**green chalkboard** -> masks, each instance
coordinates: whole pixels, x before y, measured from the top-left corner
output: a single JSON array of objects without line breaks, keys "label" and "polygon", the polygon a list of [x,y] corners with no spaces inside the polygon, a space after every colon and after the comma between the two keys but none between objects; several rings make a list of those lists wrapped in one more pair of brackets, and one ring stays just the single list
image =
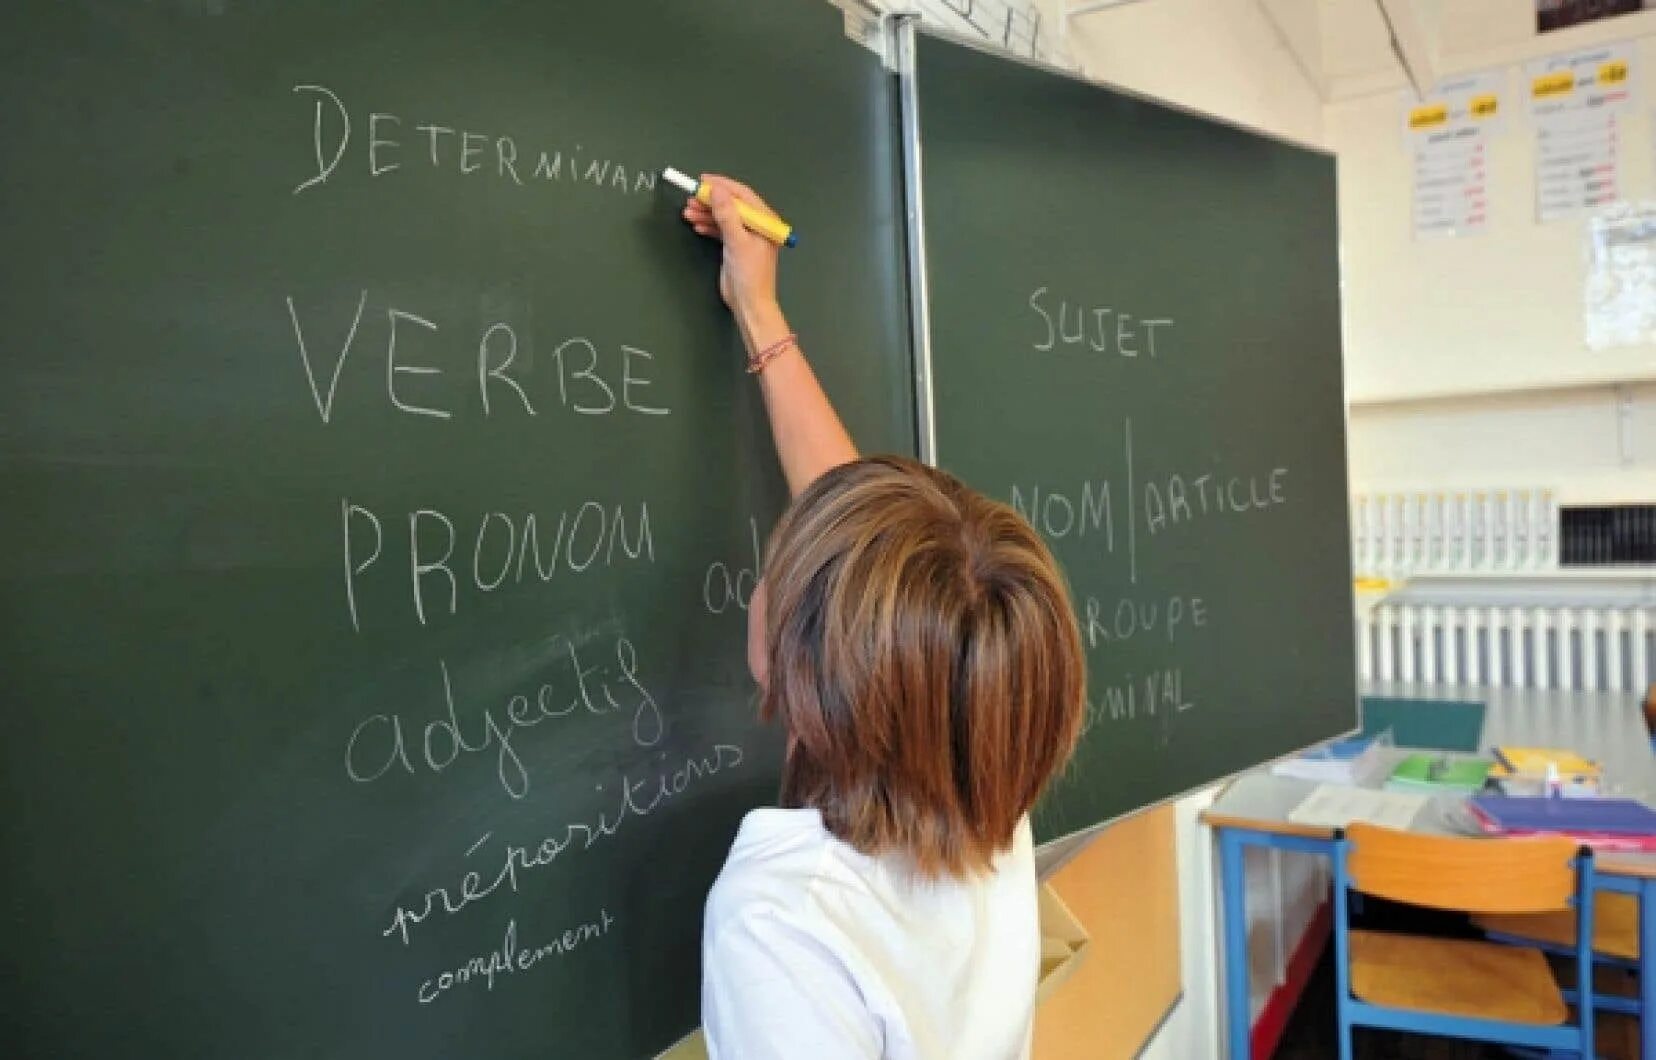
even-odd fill
[{"label": "green chalkboard", "polygon": [[1349,560],[1334,165],[1332,157],[923,34],[915,49],[938,461],[982,490],[1016,504],[1046,536],[1067,571],[1089,650],[1089,721],[1074,763],[1038,808],[1040,839],[1076,831],[1355,727],[1357,717]]},{"label": "green chalkboard", "polygon": [[759,403],[714,286],[718,251],[678,221],[679,194],[652,185],[660,166],[729,169],[764,189],[802,233],[786,264],[784,297],[850,427],[868,449],[913,451],[892,82],[821,0],[399,2],[18,0],[0,13],[0,262],[0,649],[5,737],[0,746],[6,1055],[22,1057],[642,1057],[696,1025],[701,905],[743,811],[774,796],[779,746],[754,720],[742,638],[757,545],[785,499]]}]

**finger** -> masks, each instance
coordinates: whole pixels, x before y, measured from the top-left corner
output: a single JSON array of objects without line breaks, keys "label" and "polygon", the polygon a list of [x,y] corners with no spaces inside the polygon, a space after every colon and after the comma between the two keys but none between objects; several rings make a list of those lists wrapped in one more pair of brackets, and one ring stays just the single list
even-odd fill
[{"label": "finger", "polygon": [[723,186],[715,186],[712,193],[712,214],[720,232],[728,237],[743,231],[744,227],[738,204],[738,199],[730,189]]},{"label": "finger", "polygon": [[704,174],[702,179],[715,188],[723,187],[736,197],[773,215],[777,212],[748,186],[732,178],[717,174]]},{"label": "finger", "polygon": [[710,212],[706,208],[696,211],[685,209],[682,213],[682,217],[686,222],[697,234],[708,237],[716,237],[720,234],[717,225]]}]

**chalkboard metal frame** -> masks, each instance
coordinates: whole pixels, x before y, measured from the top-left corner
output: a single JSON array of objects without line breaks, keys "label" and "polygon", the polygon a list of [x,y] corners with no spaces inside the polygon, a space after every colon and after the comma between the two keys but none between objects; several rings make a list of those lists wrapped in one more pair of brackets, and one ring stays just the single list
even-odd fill
[{"label": "chalkboard metal frame", "polygon": [[892,52],[895,56],[899,86],[900,126],[907,224],[907,265],[909,276],[911,324],[915,379],[916,419],[919,458],[928,465],[936,466],[936,439],[930,328],[929,282],[926,257],[924,196],[916,54],[917,14],[904,14],[889,19]]},{"label": "chalkboard metal frame", "polygon": [[[899,78],[905,82],[915,82],[917,72],[914,57],[915,39],[921,35],[966,48],[991,58],[1047,73],[1090,88],[1101,89],[1161,108],[1282,144],[1295,147],[1334,159],[1337,153],[1318,143],[1219,115],[1148,93],[1106,78],[1095,78],[1036,57],[1001,50],[990,43],[945,29],[927,25],[916,14],[895,14],[888,17],[900,42],[904,25],[910,25],[909,62],[898,67]],[[905,85],[904,92],[913,91]]]},{"label": "chalkboard metal frame", "polygon": [[[1129,98],[1333,159],[1336,154],[1322,145],[1202,111],[1104,79],[1094,79],[1035,57],[1006,52],[967,36],[923,24],[918,14],[902,13],[887,15],[888,44],[899,86],[900,128],[908,228],[907,249],[916,387],[915,396],[920,458],[929,465],[938,466],[931,318],[930,280],[925,227],[925,200],[918,41],[921,34],[977,52],[991,58],[1023,66],[1093,88],[1104,89]],[[1175,803],[1248,772],[1360,733],[1360,704],[1352,674],[1357,717],[1352,727],[1294,748],[1249,767],[1226,773],[1037,844],[1037,863],[1039,878],[1048,879],[1084,849],[1088,842],[1115,823]],[[1349,437],[1350,399],[1342,402],[1342,432]],[[1339,362],[1343,395],[1347,376],[1343,343]],[[1349,609],[1355,614],[1355,589],[1347,582]]]}]

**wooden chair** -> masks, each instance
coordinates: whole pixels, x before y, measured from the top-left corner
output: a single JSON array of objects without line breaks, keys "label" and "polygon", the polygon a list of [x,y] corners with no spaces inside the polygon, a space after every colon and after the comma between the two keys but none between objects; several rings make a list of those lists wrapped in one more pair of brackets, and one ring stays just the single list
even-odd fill
[{"label": "wooden chair", "polygon": [[[1577,942],[1576,914],[1572,910],[1546,913],[1476,915],[1472,918],[1475,925],[1493,940],[1522,945],[1535,945],[1552,952],[1567,955],[1573,953]],[[1625,967],[1637,967],[1640,958],[1639,939],[1639,901],[1635,895],[1601,892],[1595,897],[1593,950],[1597,959]]]},{"label": "wooden chair", "polygon": [[[1593,1055],[1594,1013],[1591,983],[1593,904],[1578,897],[1592,893],[1593,859],[1569,839],[1497,840],[1431,836],[1354,823],[1337,841],[1334,860],[1334,924],[1340,1059],[1351,1060],[1353,1027],[1361,1026]],[[1541,951],[1487,942],[1352,930],[1349,905],[1355,893],[1432,909],[1489,914],[1573,913],[1579,937],[1575,953],[1582,993],[1573,1023],[1563,993]]]},{"label": "wooden chair", "polygon": [[[1640,970],[1639,900],[1633,895],[1600,891],[1594,899],[1593,963],[1603,969],[1613,969],[1610,975],[1632,976]],[[1472,920],[1490,941],[1509,945],[1535,947],[1546,953],[1566,957],[1573,955],[1577,945],[1577,917],[1572,910],[1551,913],[1475,915]],[[1595,1006],[1601,1011],[1642,1018],[1642,1008],[1637,998],[1604,991],[1602,985],[1594,997]],[[1565,990],[1566,1000],[1573,1000],[1573,991]]]}]

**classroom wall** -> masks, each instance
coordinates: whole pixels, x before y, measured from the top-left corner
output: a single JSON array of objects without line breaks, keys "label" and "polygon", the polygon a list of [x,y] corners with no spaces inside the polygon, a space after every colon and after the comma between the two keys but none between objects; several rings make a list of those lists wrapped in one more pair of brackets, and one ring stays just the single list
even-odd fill
[{"label": "classroom wall", "polygon": [[1315,144],[1322,141],[1322,103],[1256,0],[1148,0],[1069,20],[1065,41],[1070,57],[1085,75],[1281,136]]},{"label": "classroom wall", "polygon": [[[1488,142],[1487,182],[1490,220],[1484,233],[1462,237],[1415,240],[1411,231],[1411,155],[1402,130],[1404,92],[1388,92],[1330,104],[1324,117],[1327,142],[1340,156],[1340,213],[1345,291],[1348,396],[1358,402],[1656,376],[1656,344],[1590,352],[1583,343],[1582,300],[1586,224],[1581,218],[1541,223],[1535,219],[1534,140],[1527,112],[1527,82],[1519,66],[1506,66],[1507,114]],[[1639,41],[1633,90],[1639,101],[1621,116],[1622,191],[1626,198],[1656,198],[1650,108],[1656,105],[1656,36]]]},{"label": "classroom wall", "polygon": [[[1504,68],[1513,106],[1489,149],[1490,224],[1483,234],[1417,242],[1410,234],[1410,161],[1401,130],[1402,96],[1391,91],[1330,104],[1325,113],[1326,140],[1340,156],[1340,192],[1352,481],[1355,490],[1528,486],[1552,486],[1566,503],[1656,498],[1656,385],[1585,385],[1594,381],[1656,376],[1656,345],[1590,352],[1581,341],[1585,222],[1577,219],[1541,224],[1534,217],[1534,150],[1520,66]],[[1637,40],[1636,106],[1625,118],[1623,195],[1633,199],[1656,199],[1656,125],[1656,35]]]},{"label": "classroom wall", "polygon": [[1656,383],[1621,387],[1599,387],[1506,394],[1352,408],[1349,438],[1352,482],[1354,490],[1453,490],[1483,487],[1543,487],[1555,489],[1561,503],[1635,502],[1656,499]]}]

